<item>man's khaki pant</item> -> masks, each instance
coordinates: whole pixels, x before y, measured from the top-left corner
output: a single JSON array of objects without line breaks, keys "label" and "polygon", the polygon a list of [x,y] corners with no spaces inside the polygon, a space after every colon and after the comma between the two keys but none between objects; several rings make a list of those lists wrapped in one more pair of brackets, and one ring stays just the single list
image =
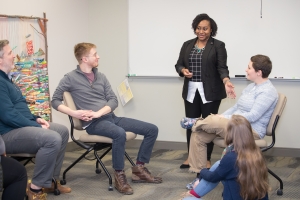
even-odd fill
[{"label": "man's khaki pant", "polygon": [[[204,119],[199,119],[195,124],[192,129],[192,133],[191,137],[189,153],[189,159],[188,157],[190,167],[190,171],[198,173],[204,168],[206,168],[207,156],[207,146],[206,144],[211,142],[217,137],[224,138],[227,127],[229,120],[225,118],[218,115],[210,115]],[[260,139],[259,135],[252,129],[254,139]]]}]

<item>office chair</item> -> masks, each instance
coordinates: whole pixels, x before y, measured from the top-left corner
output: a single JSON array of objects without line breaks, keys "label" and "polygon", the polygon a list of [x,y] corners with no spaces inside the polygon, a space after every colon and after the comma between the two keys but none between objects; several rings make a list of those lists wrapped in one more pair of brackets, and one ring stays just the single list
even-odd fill
[{"label": "office chair", "polygon": [[[36,154],[24,153],[18,153],[16,154],[7,154],[7,156],[15,159],[19,161],[27,160],[22,164],[25,166],[30,162],[30,161],[35,164],[33,160],[35,158]],[[54,184],[54,195],[60,195],[60,191],[61,190],[57,189],[57,183],[56,179],[52,177],[52,181]]]},{"label": "office chair", "polygon": [[[278,93],[278,101],[273,113],[270,119],[267,129],[266,136],[270,136],[272,137],[272,141],[270,145],[268,145],[266,140],[263,139],[255,140],[256,145],[260,147],[263,153],[270,149],[275,145],[275,131],[277,124],[286,104],[287,100],[286,96],[280,93]],[[268,168],[268,172],[276,179],[279,181],[280,185],[279,189],[277,191],[277,195],[281,196],[282,194],[283,196],[283,183],[281,179],[272,171]],[[217,146],[226,148],[225,143],[225,142],[223,138],[218,137],[213,140],[213,141]]]},{"label": "office chair", "polygon": [[[112,139],[107,137],[95,135],[90,135],[85,132],[82,127],[81,121],[79,119],[69,116],[69,118],[71,125],[71,138],[77,145],[86,150],[83,154],[68,167],[63,173],[63,180],[61,180],[61,184],[64,185],[66,184],[66,173],[83,158],[90,152],[94,150],[94,155],[96,159],[96,173],[100,175],[101,171],[99,168],[99,163],[105,172],[109,180],[109,185],[108,190],[111,191],[113,190],[112,184],[112,180],[111,176],[101,159],[112,149]],[[65,105],[73,110],[77,110],[72,97],[69,92],[64,92],[63,97],[64,101],[64,105]],[[126,132],[126,141],[132,140],[136,138],[136,134],[130,132]],[[80,135],[79,139],[74,138],[74,129],[79,130],[84,134]],[[132,160],[129,156],[125,150],[125,155],[128,160],[132,166],[136,166]],[[100,157],[97,151],[108,148]]]}]

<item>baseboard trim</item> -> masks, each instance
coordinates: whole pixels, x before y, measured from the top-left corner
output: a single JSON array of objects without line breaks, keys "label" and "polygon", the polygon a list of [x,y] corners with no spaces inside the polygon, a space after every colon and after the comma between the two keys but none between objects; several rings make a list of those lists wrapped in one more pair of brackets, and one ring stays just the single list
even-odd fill
[{"label": "baseboard trim", "polygon": [[[300,149],[298,148],[291,148],[273,147],[273,148],[264,153],[264,155],[270,156],[289,157],[300,157]],[[156,141],[155,146],[154,144],[154,149],[161,149],[180,150],[186,150],[188,145],[184,142],[180,142],[162,141]],[[139,148],[142,141],[143,140],[137,139],[129,141],[126,144],[127,147]],[[81,149],[79,146],[72,141],[73,142],[69,142],[67,146],[66,151],[70,152],[76,150]],[[221,154],[223,150],[223,148],[221,148],[215,147],[213,151]]]}]

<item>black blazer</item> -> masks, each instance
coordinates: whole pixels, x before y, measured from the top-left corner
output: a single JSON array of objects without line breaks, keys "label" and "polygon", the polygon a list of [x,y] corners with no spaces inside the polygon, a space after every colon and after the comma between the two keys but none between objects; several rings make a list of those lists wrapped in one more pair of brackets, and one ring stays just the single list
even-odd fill
[{"label": "black blazer", "polygon": [[[211,101],[222,100],[220,99],[226,98],[226,94],[225,87],[222,80],[226,77],[230,78],[229,77],[229,72],[227,64],[227,53],[225,47],[225,43],[211,37],[207,42],[205,49],[202,56],[201,79],[202,79],[205,95],[206,100]],[[179,57],[176,65],[175,66],[177,72],[181,77],[185,76],[180,72],[184,68],[189,69],[189,55],[197,40],[197,38],[194,39],[186,41],[183,45],[181,49]],[[182,94],[183,99],[187,99],[189,79],[185,77],[184,82]]]}]

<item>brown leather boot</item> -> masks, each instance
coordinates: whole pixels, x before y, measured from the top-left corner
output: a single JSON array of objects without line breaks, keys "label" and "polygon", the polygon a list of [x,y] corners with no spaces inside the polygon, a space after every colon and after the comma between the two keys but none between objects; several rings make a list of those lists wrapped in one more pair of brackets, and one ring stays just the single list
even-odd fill
[{"label": "brown leather boot", "polygon": [[27,192],[28,200],[47,200],[46,196],[48,195],[42,191],[38,193],[33,192],[30,190]]},{"label": "brown leather boot", "polygon": [[119,192],[124,194],[129,195],[133,194],[133,190],[129,184],[128,184],[125,173],[123,172],[125,171],[120,171],[122,172],[116,172],[114,173],[115,181],[115,187]]},{"label": "brown leather boot", "polygon": [[[61,185],[59,181],[57,181],[57,188],[60,192],[60,194],[69,193],[71,192],[71,188],[67,187]],[[50,188],[43,188],[43,191],[46,193],[54,193],[54,184],[52,181],[52,184]]]},{"label": "brown leather boot", "polygon": [[152,176],[148,169],[145,167],[141,165],[137,165],[132,167],[132,182],[137,183],[145,182],[148,183],[154,183],[158,184],[163,182],[161,177],[156,177]]},{"label": "brown leather boot", "polygon": [[31,184],[31,180],[28,180],[28,183],[26,189],[26,194],[28,198],[28,200],[47,200],[47,194],[42,191],[38,193],[32,192],[30,189]]}]

